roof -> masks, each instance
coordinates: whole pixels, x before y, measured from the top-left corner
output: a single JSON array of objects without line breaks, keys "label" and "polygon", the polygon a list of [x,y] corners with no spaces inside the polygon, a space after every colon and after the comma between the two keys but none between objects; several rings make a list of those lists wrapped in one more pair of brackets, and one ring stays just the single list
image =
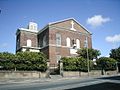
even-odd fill
[{"label": "roof", "polygon": [[31,30],[24,28],[18,28],[16,32],[16,36],[19,32],[17,31],[25,31],[34,33],[38,33],[40,31],[36,30]]}]

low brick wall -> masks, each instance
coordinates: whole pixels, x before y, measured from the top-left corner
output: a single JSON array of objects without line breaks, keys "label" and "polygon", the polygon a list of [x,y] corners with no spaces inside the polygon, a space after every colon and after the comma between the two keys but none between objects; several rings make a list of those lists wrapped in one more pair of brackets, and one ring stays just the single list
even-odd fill
[{"label": "low brick wall", "polygon": [[101,70],[93,70],[90,72],[90,76],[101,76]]},{"label": "low brick wall", "polygon": [[79,77],[80,76],[80,72],[76,71],[64,71],[63,74],[64,77]]},{"label": "low brick wall", "polygon": [[[12,78],[44,78],[48,75],[47,74],[46,72],[42,73],[44,72],[32,71],[0,71],[0,79],[2,79],[7,78],[5,79],[9,78],[7,79]],[[66,77],[84,77],[88,76],[88,73],[86,72],[72,71],[63,71],[63,76]],[[101,76],[101,70],[93,70],[89,72],[89,76]],[[103,74],[105,75],[114,75],[118,73],[115,71],[108,71]]]},{"label": "low brick wall", "polygon": [[37,71],[0,71],[0,78],[41,78],[46,77],[46,73],[42,73]]},{"label": "low brick wall", "polygon": [[114,75],[118,73],[117,71],[109,71],[105,72],[105,75]]},{"label": "low brick wall", "polygon": [[[64,71],[63,74],[64,77],[84,77],[88,76],[88,72],[84,72],[74,71]],[[89,76],[101,76],[101,70],[93,70],[89,72]],[[118,73],[115,71],[108,71],[103,74],[105,75],[114,75]]]}]

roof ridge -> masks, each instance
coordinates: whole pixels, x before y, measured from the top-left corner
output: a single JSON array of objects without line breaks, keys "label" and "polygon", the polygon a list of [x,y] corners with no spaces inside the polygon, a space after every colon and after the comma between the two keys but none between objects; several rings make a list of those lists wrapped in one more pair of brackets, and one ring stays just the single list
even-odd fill
[{"label": "roof ridge", "polygon": [[65,18],[67,19],[60,20],[53,22],[47,23],[50,25],[58,23],[65,21],[72,19],[75,20],[74,18]]}]

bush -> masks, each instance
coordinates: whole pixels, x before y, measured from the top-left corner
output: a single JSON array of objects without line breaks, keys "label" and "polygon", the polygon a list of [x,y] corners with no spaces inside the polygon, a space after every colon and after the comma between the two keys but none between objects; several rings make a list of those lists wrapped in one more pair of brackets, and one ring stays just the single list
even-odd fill
[{"label": "bush", "polygon": [[45,55],[43,53],[39,52],[40,53],[34,52],[18,52],[18,53],[14,55],[14,54],[3,52],[5,53],[0,53],[0,66],[4,67],[1,69],[6,70],[12,70],[16,68],[18,70],[33,70],[42,71],[46,71],[47,67],[47,59]]},{"label": "bush", "polygon": [[[63,62],[63,69],[66,71],[82,71],[86,72],[88,69],[87,64],[87,60],[81,57],[74,57],[66,58],[68,57],[64,57],[61,59]],[[92,67],[92,63],[93,62],[89,61],[90,65],[90,70]]]},{"label": "bush", "polygon": [[102,57],[98,59],[97,62],[97,66],[103,70],[107,71],[112,70],[116,70],[116,60],[112,58],[106,57]]},{"label": "bush", "polygon": [[15,65],[13,61],[15,59],[15,55],[11,53],[5,52],[1,53],[0,54],[0,66],[3,68],[0,68],[0,69],[5,70],[13,70],[15,67]]}]

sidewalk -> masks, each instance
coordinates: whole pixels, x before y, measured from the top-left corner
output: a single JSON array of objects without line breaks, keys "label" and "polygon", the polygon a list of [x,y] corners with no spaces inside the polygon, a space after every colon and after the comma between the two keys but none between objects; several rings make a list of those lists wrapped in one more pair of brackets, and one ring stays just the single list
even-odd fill
[{"label": "sidewalk", "polygon": [[[40,83],[49,82],[62,80],[66,80],[77,79],[82,79],[80,80],[85,79],[87,78],[85,77],[64,77],[58,78],[54,77],[56,78],[19,78],[15,79],[17,78],[4,79],[0,79],[0,85],[9,84],[18,84],[22,83],[20,84],[25,83]],[[86,77],[89,78],[93,78],[91,77]]]},{"label": "sidewalk", "polygon": [[99,78],[105,77],[116,76],[120,76],[120,74],[116,75],[105,75],[101,76],[97,77],[99,76],[93,77],[89,76],[85,77],[63,77],[55,78],[57,77],[53,78],[14,78],[4,79],[0,79],[0,85],[9,84],[13,84],[17,83],[15,84],[26,83],[41,83],[48,82],[61,80],[65,80],[78,79],[82,80],[86,79]]},{"label": "sidewalk", "polygon": [[10,78],[12,79],[4,79],[0,80],[0,84],[2,85],[3,84],[10,84],[17,83],[15,84],[20,83],[28,83],[37,82],[35,83],[39,82],[37,83],[48,82],[52,80],[48,78],[16,78],[18,79],[14,78]]}]

